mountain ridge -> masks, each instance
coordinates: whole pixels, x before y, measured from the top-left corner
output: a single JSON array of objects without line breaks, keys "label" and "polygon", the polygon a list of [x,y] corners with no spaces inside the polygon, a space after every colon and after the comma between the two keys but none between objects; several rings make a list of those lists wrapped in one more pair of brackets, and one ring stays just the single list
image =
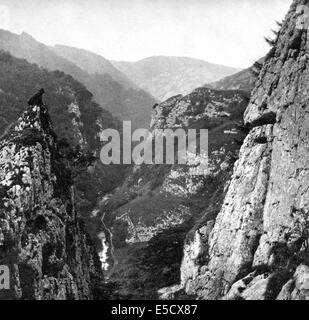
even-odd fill
[{"label": "mountain ridge", "polygon": [[205,87],[207,87],[219,90],[244,90],[250,92],[254,89],[255,83],[257,79],[257,76],[264,61],[265,61],[265,56],[255,62],[254,65],[249,68],[243,70],[230,76],[226,77],[215,82],[206,84]]},{"label": "mountain ridge", "polygon": [[134,127],[147,127],[150,121],[151,106],[157,101],[147,93],[141,89],[126,88],[121,84],[113,79],[111,75],[107,74],[90,74],[72,62],[62,57],[57,54],[47,46],[35,40],[31,35],[24,33],[19,35],[5,30],[0,30],[0,49],[10,52],[14,56],[25,59],[31,63],[34,63],[51,71],[59,70],[68,74],[85,85],[90,92],[94,95],[94,98],[102,108],[107,110],[120,120],[131,120]]},{"label": "mountain ridge", "polygon": [[82,69],[90,74],[103,74],[107,73],[116,81],[122,84],[127,88],[131,88],[136,89],[138,88],[127,76],[113,66],[111,62],[102,56],[98,54],[92,52],[85,49],[56,44],[56,45],[50,47],[55,53],[64,58],[72,62],[78,66]]},{"label": "mountain ridge", "polygon": [[212,82],[220,79],[228,75],[231,75],[239,71],[240,69],[211,63],[198,59],[186,57],[160,56],[154,56],[133,62],[111,61],[113,65],[125,74],[140,87],[149,92],[156,98],[161,101],[163,101],[178,94],[188,94],[197,87],[199,87],[208,82]]}]

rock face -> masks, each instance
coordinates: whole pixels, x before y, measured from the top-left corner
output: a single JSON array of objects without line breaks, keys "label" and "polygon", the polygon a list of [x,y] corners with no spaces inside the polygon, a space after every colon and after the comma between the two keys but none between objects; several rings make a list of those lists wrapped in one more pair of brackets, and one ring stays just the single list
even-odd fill
[{"label": "rock face", "polygon": [[308,277],[309,255],[308,247],[309,231],[309,159],[309,105],[308,101],[309,61],[308,50],[309,46],[307,30],[297,29],[297,24],[302,17],[298,5],[309,5],[309,1],[295,0],[276,39],[275,44],[264,63],[244,118],[247,125],[251,130],[240,151],[239,159],[235,165],[233,176],[221,210],[213,222],[214,227],[209,226],[196,230],[194,236],[187,240],[182,267],[182,287],[189,293],[194,293],[201,299],[287,299],[309,299]]},{"label": "rock face", "polygon": [[57,138],[51,126],[49,115],[45,106],[29,107],[18,120],[2,137],[0,143],[0,265],[7,265],[10,270],[10,290],[0,290],[0,299],[90,299],[94,298],[95,283],[100,280],[99,265],[91,242],[83,230],[83,225],[76,216],[74,194],[68,161],[60,153],[57,142]]}]

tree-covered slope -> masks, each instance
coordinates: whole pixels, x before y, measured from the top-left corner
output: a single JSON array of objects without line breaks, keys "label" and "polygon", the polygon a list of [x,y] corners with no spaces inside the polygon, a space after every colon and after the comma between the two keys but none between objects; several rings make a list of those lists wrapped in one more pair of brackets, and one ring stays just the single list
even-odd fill
[{"label": "tree-covered slope", "polygon": [[76,59],[72,62],[61,56],[49,47],[37,41],[32,37],[25,33],[18,35],[4,30],[0,30],[0,49],[10,52],[14,56],[25,59],[31,63],[35,63],[39,66],[47,69],[51,71],[60,70],[72,76],[77,80],[86,86],[87,89],[93,93],[95,99],[103,109],[110,111],[113,115],[117,117],[121,120],[132,120],[134,127],[148,127],[149,125],[151,110],[152,105],[156,102],[150,95],[141,89],[124,86],[119,80],[115,80],[114,74],[104,73],[99,72],[95,73],[91,70],[83,70],[84,65],[75,65]]},{"label": "tree-covered slope", "polygon": [[106,126],[116,125],[116,122],[108,112],[102,110],[98,104],[94,101],[91,93],[80,83],[64,73],[59,71],[51,72],[44,70],[33,64],[28,63],[26,60],[15,58],[8,53],[1,51],[0,54],[0,132],[2,133],[8,125],[15,121],[20,114],[24,111],[24,107],[29,98],[34,94],[36,89],[43,87],[47,93],[44,98],[45,102],[49,109],[55,128],[56,133],[60,136],[67,139],[71,144],[75,145],[79,144],[94,149],[99,146],[98,135],[100,128],[98,121],[104,121]]}]

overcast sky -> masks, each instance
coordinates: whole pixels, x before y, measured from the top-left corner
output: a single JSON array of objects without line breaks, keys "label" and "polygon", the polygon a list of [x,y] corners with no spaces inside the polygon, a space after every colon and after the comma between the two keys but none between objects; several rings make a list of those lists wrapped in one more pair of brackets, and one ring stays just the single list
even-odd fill
[{"label": "overcast sky", "polygon": [[[275,20],[282,20],[287,12],[292,0],[286,0],[0,0],[0,4],[7,6],[10,12],[10,21],[0,16],[0,22],[2,26],[16,33],[27,32],[43,43],[51,45],[58,43],[87,49],[96,52],[109,59],[135,61],[152,55],[186,56],[198,58],[211,62],[238,67],[248,67],[255,60],[265,55],[269,47],[262,38],[266,35],[270,35],[270,28],[275,28]],[[0,5],[0,12],[3,17],[3,9]]]}]

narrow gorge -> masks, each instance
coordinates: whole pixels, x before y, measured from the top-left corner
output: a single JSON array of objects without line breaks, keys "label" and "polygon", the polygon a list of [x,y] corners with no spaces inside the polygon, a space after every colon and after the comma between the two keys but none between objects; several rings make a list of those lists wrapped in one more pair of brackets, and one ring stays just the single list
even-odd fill
[{"label": "narrow gorge", "polygon": [[[309,27],[309,0],[294,0],[282,22],[277,22],[271,38],[266,37],[268,53],[243,45],[250,38],[238,38],[233,41],[250,55],[251,68],[241,69],[187,57],[153,56],[135,62],[108,60],[97,53],[65,45],[47,46],[26,33],[18,34],[0,29],[0,267],[5,266],[10,270],[9,287],[0,291],[0,300],[162,300],[246,300],[309,300]],[[152,151],[151,160],[156,158],[155,136],[158,129],[166,140],[167,130],[173,132],[173,164],[162,163],[142,164],[124,161],[126,141],[130,140],[128,158],[137,144],[133,131],[144,126],[149,130]],[[187,148],[190,128],[197,130],[196,141],[202,129],[208,129],[208,172],[200,170],[204,155],[186,150],[187,164],[178,164],[180,139],[175,132],[181,128]],[[103,163],[102,149],[113,140],[112,134],[106,140],[105,131],[116,133],[119,147],[116,151],[120,163]],[[25,104],[38,88],[44,88],[46,94],[42,103]],[[130,121],[130,136],[123,128],[122,121]],[[216,41],[204,39],[210,53]],[[253,50],[260,59],[255,62],[251,59]],[[188,49],[189,39],[183,36]],[[122,39],[116,51],[121,51]],[[115,148],[107,155],[113,157]]]}]

